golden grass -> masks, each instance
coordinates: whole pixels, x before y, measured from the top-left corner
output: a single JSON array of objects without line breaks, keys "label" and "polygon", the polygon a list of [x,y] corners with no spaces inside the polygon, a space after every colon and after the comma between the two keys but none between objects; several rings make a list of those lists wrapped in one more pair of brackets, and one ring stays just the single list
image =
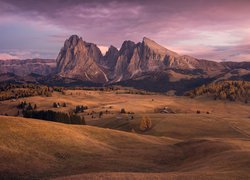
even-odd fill
[{"label": "golden grass", "polygon": [[[241,103],[233,103],[221,101],[213,101],[205,99],[191,99],[184,97],[172,97],[161,95],[116,94],[112,92],[86,91],[67,91],[65,95],[54,93],[52,97],[31,97],[18,100],[36,103],[39,109],[51,109],[61,111],[71,111],[77,105],[89,105],[89,110],[84,113],[89,126],[69,125],[19,117],[0,116],[0,177],[11,178],[41,178],[62,177],[66,179],[100,179],[162,179],[166,177],[174,179],[240,179],[249,178],[250,164],[250,120],[249,105]],[[11,115],[15,115],[17,110],[15,107],[18,102],[4,101],[0,103],[0,113],[7,112]],[[144,133],[139,130],[140,119],[145,115],[152,120],[152,128]],[[92,118],[86,114],[92,111],[104,111],[107,109],[113,113],[108,115],[104,114],[103,118]],[[168,106],[178,114],[167,114],[155,113],[153,109]],[[122,115],[118,113],[122,107],[127,111],[135,112],[133,120],[127,120],[128,114]],[[52,102],[66,102],[68,107],[56,109],[52,107]],[[201,114],[196,114],[197,110],[201,110]],[[211,114],[206,114],[207,110]]]},{"label": "golden grass", "polygon": [[250,152],[249,150],[250,144],[247,138],[195,138],[187,140],[181,140],[165,137],[158,137],[125,132],[88,126],[70,125],[41,121],[40,120],[1,116],[0,119],[0,143],[0,173],[2,177],[25,177],[33,178],[65,176],[69,175],[86,173],[101,172],[139,172],[148,173],[153,172],[172,173],[176,173],[187,172],[191,173],[198,178],[201,172],[208,173],[236,173],[244,174],[250,170]]},{"label": "golden grass", "polygon": [[209,173],[204,172],[190,173],[191,172],[171,173],[124,173],[114,172],[112,173],[89,173],[78,175],[77,175],[55,178],[57,180],[74,180],[81,179],[96,180],[100,179],[105,180],[111,180],[109,179],[116,180],[116,179],[123,180],[167,180],[186,180],[184,179],[191,180],[220,180],[224,179],[229,180],[248,179],[250,177],[249,174],[245,174],[227,173],[215,173],[207,172]]}]

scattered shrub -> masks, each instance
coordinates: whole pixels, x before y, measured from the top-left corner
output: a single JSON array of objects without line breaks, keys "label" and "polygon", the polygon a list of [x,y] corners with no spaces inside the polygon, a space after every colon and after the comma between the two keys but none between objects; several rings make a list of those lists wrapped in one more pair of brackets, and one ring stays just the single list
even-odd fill
[{"label": "scattered shrub", "polygon": [[122,114],[126,113],[125,109],[123,107],[120,112],[120,113],[124,113]]}]

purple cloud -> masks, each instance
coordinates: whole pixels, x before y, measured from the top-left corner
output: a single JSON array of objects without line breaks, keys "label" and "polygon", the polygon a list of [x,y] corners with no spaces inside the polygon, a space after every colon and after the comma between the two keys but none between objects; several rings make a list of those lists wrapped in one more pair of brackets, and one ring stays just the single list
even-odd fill
[{"label": "purple cloud", "polygon": [[123,40],[129,39],[135,41],[141,41],[142,37],[146,36],[153,39],[161,44],[179,49],[183,52],[187,49],[196,48],[203,46],[207,48],[219,46],[229,47],[247,44],[246,39],[250,39],[250,1],[246,0],[209,0],[157,0],[153,1],[149,0],[127,0],[123,1],[113,0],[94,0],[90,1],[84,0],[76,0],[72,1],[66,0],[45,0],[41,1],[29,0],[0,0],[0,15],[2,19],[8,17],[16,18],[18,16],[23,18],[28,21],[41,22],[41,27],[45,24],[50,24],[65,30],[60,34],[54,34],[50,35],[50,40],[62,43],[67,36],[71,33],[78,34],[88,41],[94,42],[103,46],[115,45],[119,48]]}]

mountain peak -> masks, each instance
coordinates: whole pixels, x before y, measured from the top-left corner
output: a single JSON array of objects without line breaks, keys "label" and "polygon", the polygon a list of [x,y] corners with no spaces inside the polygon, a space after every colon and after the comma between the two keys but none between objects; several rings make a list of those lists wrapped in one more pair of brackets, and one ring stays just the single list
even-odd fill
[{"label": "mountain peak", "polygon": [[[111,45],[108,50],[104,56],[105,57],[111,56],[109,55],[113,56],[111,55],[118,53],[118,49],[115,47]],[[111,57],[109,57],[109,58],[110,58]]]},{"label": "mountain peak", "polygon": [[135,43],[133,41],[127,40],[125,41],[124,41],[121,47],[120,52],[121,53],[125,52],[129,52],[132,53],[131,50],[132,52],[135,46]]},{"label": "mountain peak", "polygon": [[82,38],[77,35],[72,35],[69,37],[70,38],[65,41],[65,45],[63,46],[68,47],[73,47],[77,45],[80,40],[82,40]]},{"label": "mountain peak", "polygon": [[124,41],[121,48],[122,50],[122,47],[131,47],[135,46],[135,42],[129,40],[125,40],[127,41]]},{"label": "mountain peak", "polygon": [[154,42],[154,43],[156,42],[147,37],[143,37],[143,42]]},{"label": "mountain peak", "polygon": [[144,46],[146,46],[155,51],[159,53],[160,54],[167,54],[173,56],[178,56],[178,54],[177,53],[167,49],[167,48],[164,47],[160,45],[154,41],[146,37],[144,37],[142,42]]},{"label": "mountain peak", "polygon": [[81,38],[77,35],[71,35],[69,38],[69,40],[79,40]]},{"label": "mountain peak", "polygon": [[118,50],[115,46],[111,45],[110,46],[108,50],[114,50],[117,51],[115,50],[119,51]]},{"label": "mountain peak", "polygon": [[143,42],[144,45],[146,45],[151,48],[156,49],[167,49],[165,48],[154,41],[146,37],[144,37],[142,42]]}]

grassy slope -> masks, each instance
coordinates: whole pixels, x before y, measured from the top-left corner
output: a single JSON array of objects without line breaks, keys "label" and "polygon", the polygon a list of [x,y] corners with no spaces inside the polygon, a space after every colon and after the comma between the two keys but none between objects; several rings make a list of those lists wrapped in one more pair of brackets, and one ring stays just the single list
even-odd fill
[{"label": "grassy slope", "polygon": [[[149,116],[153,123],[153,128],[143,135],[89,126],[75,126],[22,118],[0,116],[0,167],[1,175],[7,177],[55,177],[86,173],[90,173],[69,178],[76,178],[103,177],[119,178],[123,177],[144,179],[146,175],[139,172],[146,172],[149,177],[157,177],[162,178],[166,175],[173,178],[192,177],[207,178],[215,176],[224,178],[235,177],[239,178],[249,176],[250,164],[250,122],[249,105],[241,103],[233,103],[221,101],[212,101],[198,98],[194,99],[182,97],[171,97],[160,95],[150,95],[116,94],[112,92],[84,91],[67,91],[65,95],[54,93],[52,97],[31,97],[18,100],[36,103],[39,109],[50,109],[62,111],[71,111],[75,105],[89,105],[89,111],[104,111],[110,106],[113,114],[107,115],[100,119],[91,119],[85,112],[85,117],[89,125],[129,131],[133,128],[138,132],[139,122],[142,116]],[[18,102],[4,101],[0,103],[0,113],[8,112],[9,115],[15,115],[17,110],[15,107]],[[124,118],[116,119],[121,108],[135,112],[134,120],[128,121]],[[153,113],[155,108],[168,106],[178,112],[177,114],[167,114]],[[65,108],[53,109],[52,102],[65,102],[69,105]],[[196,114],[197,110],[201,110],[202,114]],[[168,174],[156,174],[160,172]],[[207,110],[211,114],[206,114]]]},{"label": "grassy slope", "polygon": [[[158,157],[158,152],[157,147],[166,146],[170,143],[177,142],[175,140],[164,138],[146,137],[130,133],[121,132],[113,130],[104,129],[87,126],[73,126],[62,124],[29,119],[10,117],[0,117],[1,141],[0,150],[0,161],[1,163],[0,168],[3,173],[13,173],[20,174],[44,176],[48,175],[71,174],[82,172],[115,171],[128,171],[132,170],[137,171],[142,171],[146,167],[150,169],[157,169],[162,170],[161,168],[154,165],[152,157],[144,160],[144,156],[148,154]],[[138,148],[145,149],[145,152],[141,153]],[[137,162],[132,161],[136,158]]]},{"label": "grassy slope", "polygon": [[[1,176],[10,177],[54,177],[85,173],[92,173],[92,177],[98,177],[100,172],[107,173],[107,176],[124,176],[116,172],[168,172],[170,177],[183,176],[188,173],[190,177],[198,177],[205,174],[218,174],[222,177],[246,177],[250,168],[250,144],[247,137],[234,138],[230,139],[226,138],[210,138],[181,140],[164,137],[158,137],[141,135],[108,129],[86,126],[69,125],[22,118],[0,116],[0,168]],[[127,175],[130,177],[137,176],[137,173]],[[86,174],[81,177],[91,176],[91,174]],[[146,175],[138,174],[138,178]],[[156,174],[156,176],[162,177],[164,175]]]},{"label": "grassy slope", "polygon": [[[199,98],[193,99],[185,97],[179,97],[159,95],[147,95],[125,94],[115,94],[115,92],[86,91],[66,91],[66,96],[59,93],[54,92],[52,97],[42,97],[38,96],[19,99],[16,101],[0,101],[0,114],[8,113],[10,115],[17,115],[17,109],[15,108],[19,102],[24,101],[30,102],[34,105],[36,103],[38,107],[38,110],[43,109],[51,109],[61,111],[71,111],[77,105],[87,105],[89,108],[89,113],[93,110],[97,112],[107,110],[115,112],[119,112],[121,108],[125,108],[126,111],[135,112],[136,114],[147,113],[153,113],[155,108],[168,106],[179,112],[186,113],[196,113],[197,109],[203,112],[209,111],[217,114],[228,115],[233,113],[246,116],[250,114],[248,113],[249,106],[242,103],[234,103],[222,101],[213,101]],[[67,103],[67,108],[62,108],[56,109],[52,107],[53,102]],[[112,105],[112,109],[107,108]],[[88,119],[90,117],[84,116]]]}]

